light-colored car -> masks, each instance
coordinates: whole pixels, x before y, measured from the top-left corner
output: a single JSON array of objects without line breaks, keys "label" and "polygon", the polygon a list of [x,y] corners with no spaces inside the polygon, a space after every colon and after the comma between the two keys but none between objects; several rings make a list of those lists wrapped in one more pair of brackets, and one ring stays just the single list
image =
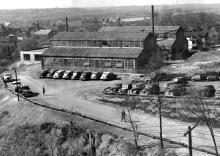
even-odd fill
[{"label": "light-colored car", "polygon": [[66,71],[63,75],[63,77],[61,78],[66,79],[70,79],[71,75],[72,77],[73,71]]},{"label": "light-colored car", "polygon": [[12,74],[10,73],[4,73],[3,75],[3,79],[5,82],[9,82],[12,81]]},{"label": "light-colored car", "polygon": [[195,75],[190,79],[193,81],[201,81],[202,80],[201,75],[197,74]]},{"label": "light-colored car", "polygon": [[54,80],[55,79],[61,78],[65,71],[63,70],[58,70],[58,72],[57,70],[53,76]]}]

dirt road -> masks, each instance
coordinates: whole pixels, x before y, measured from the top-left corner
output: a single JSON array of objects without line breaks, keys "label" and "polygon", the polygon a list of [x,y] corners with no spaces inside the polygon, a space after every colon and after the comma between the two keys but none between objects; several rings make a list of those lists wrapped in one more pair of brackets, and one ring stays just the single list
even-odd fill
[{"label": "dirt road", "polygon": [[[120,123],[120,113],[121,109],[110,104],[102,103],[95,101],[96,97],[99,96],[104,88],[112,85],[116,82],[92,81],[82,81],[64,80],[42,79],[38,79],[35,72],[39,70],[39,66],[32,66],[23,71],[19,72],[19,78],[23,84],[27,84],[35,91],[42,93],[42,86],[44,85],[46,89],[46,94],[44,97],[41,93],[38,97],[32,98],[36,101],[43,103],[52,105],[58,107],[75,111],[83,113],[92,117],[111,122],[111,123],[128,127],[131,126],[127,123]],[[170,119],[166,118],[163,118],[163,136],[172,140],[182,142],[188,144],[188,138],[182,135],[187,131],[187,127],[192,124]],[[143,132],[153,134],[159,136],[159,120],[158,116],[150,115],[140,111],[132,111],[132,118],[137,121],[139,126],[139,130]],[[211,151],[213,144],[207,128],[200,126],[193,130],[192,134],[193,138],[193,146],[203,146],[206,148],[210,147]],[[217,141],[218,146],[220,146],[220,129],[215,129]]]}]

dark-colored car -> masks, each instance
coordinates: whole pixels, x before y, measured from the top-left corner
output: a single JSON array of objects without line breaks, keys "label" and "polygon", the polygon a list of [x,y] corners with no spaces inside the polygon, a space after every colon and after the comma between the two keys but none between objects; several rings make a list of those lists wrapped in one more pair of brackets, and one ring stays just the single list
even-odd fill
[{"label": "dark-colored car", "polygon": [[52,78],[55,73],[57,70],[51,69],[53,70],[51,70],[47,73],[46,78]]},{"label": "dark-colored car", "polygon": [[205,80],[210,81],[217,81],[218,79],[218,77],[216,76],[207,76],[207,79]]},{"label": "dark-colored car", "polygon": [[30,87],[26,85],[24,86],[19,86],[15,88],[15,92],[22,93],[26,91],[30,91]]},{"label": "dark-colored car", "polygon": [[101,77],[103,72],[93,72],[91,76],[91,80],[99,80]]},{"label": "dark-colored car", "polygon": [[117,75],[112,72],[104,72],[100,78],[102,80],[115,80],[117,77]]},{"label": "dark-colored car", "polygon": [[70,79],[73,80],[78,80],[80,77],[82,73],[83,72],[74,72],[71,77]]},{"label": "dark-colored car", "polygon": [[104,93],[113,94],[114,94],[118,93],[119,89],[123,88],[122,87],[122,83],[117,83],[113,86],[115,87],[108,87],[104,89]]},{"label": "dark-colored car", "polygon": [[47,74],[48,74],[50,70],[49,69],[45,69],[43,70],[38,74],[38,78],[45,78]]},{"label": "dark-colored car", "polygon": [[22,94],[24,97],[34,97],[38,95],[40,94],[35,92],[29,91],[23,91]]},{"label": "dark-colored car", "polygon": [[92,79],[91,78],[92,73],[90,72],[86,72],[82,73],[82,75],[80,76],[80,80],[85,81]]}]

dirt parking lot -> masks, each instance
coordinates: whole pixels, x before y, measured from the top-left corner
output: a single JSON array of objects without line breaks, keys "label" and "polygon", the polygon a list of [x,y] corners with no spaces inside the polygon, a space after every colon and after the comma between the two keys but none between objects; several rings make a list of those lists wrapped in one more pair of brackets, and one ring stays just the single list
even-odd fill
[{"label": "dirt parking lot", "polygon": [[[114,106],[110,103],[102,103],[96,100],[98,97],[102,96],[102,92],[104,88],[111,86],[117,82],[122,82],[126,76],[122,76],[122,80],[112,81],[95,81],[63,80],[45,79],[41,79],[37,78],[37,72],[40,71],[40,65],[35,65],[26,67],[19,71],[18,72],[18,77],[25,86],[25,84],[29,85],[32,90],[40,93],[40,95],[31,99],[43,104],[75,111],[88,115],[92,117],[96,118],[116,124],[121,126],[130,127],[128,123],[120,123],[120,116],[121,110],[118,106]],[[193,123],[189,123],[183,122],[176,120],[167,118],[163,118],[164,137],[177,141],[185,143],[188,143],[187,137],[183,136],[187,129],[188,125],[193,125]],[[139,128],[141,132],[149,133],[155,135],[159,135],[159,120],[157,115],[150,115],[138,110],[134,110],[136,111],[132,111],[132,118],[136,121],[138,121]],[[194,146],[206,146],[207,149],[212,144],[210,135],[204,138],[204,133],[208,134],[209,133],[206,127],[200,126],[193,132],[194,137]],[[46,90],[45,96],[42,95],[42,86],[45,86]],[[214,130],[219,133],[220,132],[219,128]],[[217,141],[218,145],[220,144],[220,137]]]}]

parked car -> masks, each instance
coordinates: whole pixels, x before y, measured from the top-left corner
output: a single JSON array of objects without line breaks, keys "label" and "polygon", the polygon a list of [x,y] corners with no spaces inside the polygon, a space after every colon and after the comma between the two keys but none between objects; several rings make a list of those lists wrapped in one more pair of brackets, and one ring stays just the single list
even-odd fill
[{"label": "parked car", "polygon": [[140,93],[138,94],[143,95],[158,95],[160,92],[160,87],[155,83],[150,84],[146,85],[144,89],[140,91]]},{"label": "parked car", "polygon": [[113,94],[114,94],[118,93],[119,89],[123,88],[122,87],[122,83],[116,83],[116,85],[115,83],[113,87],[108,87],[104,89],[104,93]]},{"label": "parked car", "polygon": [[104,72],[93,72],[91,76],[91,80],[99,80],[101,77],[103,73]]},{"label": "parked car", "polygon": [[136,95],[140,93],[140,91],[144,89],[145,88],[145,84],[143,83],[138,83],[132,86],[134,87],[132,89],[128,91],[128,94],[135,94]]},{"label": "parked car", "polygon": [[40,94],[35,92],[29,91],[23,91],[22,94],[24,97],[34,97],[38,95]]},{"label": "parked car", "polygon": [[90,80],[92,73],[90,72],[85,72],[81,74],[80,79],[80,80],[85,81]]},{"label": "parked car", "polygon": [[30,91],[30,87],[26,85],[25,86],[21,86],[15,87],[15,92],[22,93],[25,91]]},{"label": "parked car", "polygon": [[74,72],[71,77],[70,79],[73,80],[78,80],[80,77],[82,73],[83,72]]},{"label": "parked car", "polygon": [[57,70],[52,69],[47,73],[46,78],[52,78],[55,73]]},{"label": "parked car", "polygon": [[12,80],[12,74],[10,73],[4,73],[3,76],[3,80],[6,82],[11,82]]},{"label": "parked car", "polygon": [[207,76],[207,79],[205,80],[210,81],[217,81],[218,79],[218,77],[216,76]]},{"label": "parked car", "polygon": [[171,84],[166,88],[165,95],[166,96],[167,96],[171,94],[174,96],[181,96],[186,95],[187,91],[186,87],[184,86],[186,85],[180,84]]},{"label": "parked car", "polygon": [[58,72],[57,70],[53,76],[54,79],[58,79],[62,78],[62,77],[65,72],[64,70],[58,70]]},{"label": "parked car", "polygon": [[200,74],[196,74],[190,79],[193,81],[202,81],[201,75]]},{"label": "parked car", "polygon": [[167,84],[167,87],[169,87],[169,85],[176,84],[186,85],[188,83],[186,79],[183,77],[177,77],[175,78],[170,82]]},{"label": "parked car", "polygon": [[117,77],[117,75],[112,72],[103,72],[103,73],[100,79],[103,80],[115,80]]},{"label": "parked car", "polygon": [[61,78],[66,79],[70,79],[73,73],[73,71],[66,71],[63,75],[63,77]]},{"label": "parked car", "polygon": [[21,84],[21,82],[19,81],[13,81],[11,84],[14,86],[20,86]]},{"label": "parked car", "polygon": [[121,87],[118,91],[119,94],[127,94],[129,90],[133,89],[132,88],[132,84],[130,83],[131,84],[122,85],[122,89]]},{"label": "parked car", "polygon": [[51,70],[47,69],[42,70],[38,75],[38,78],[45,78],[49,72]]}]

